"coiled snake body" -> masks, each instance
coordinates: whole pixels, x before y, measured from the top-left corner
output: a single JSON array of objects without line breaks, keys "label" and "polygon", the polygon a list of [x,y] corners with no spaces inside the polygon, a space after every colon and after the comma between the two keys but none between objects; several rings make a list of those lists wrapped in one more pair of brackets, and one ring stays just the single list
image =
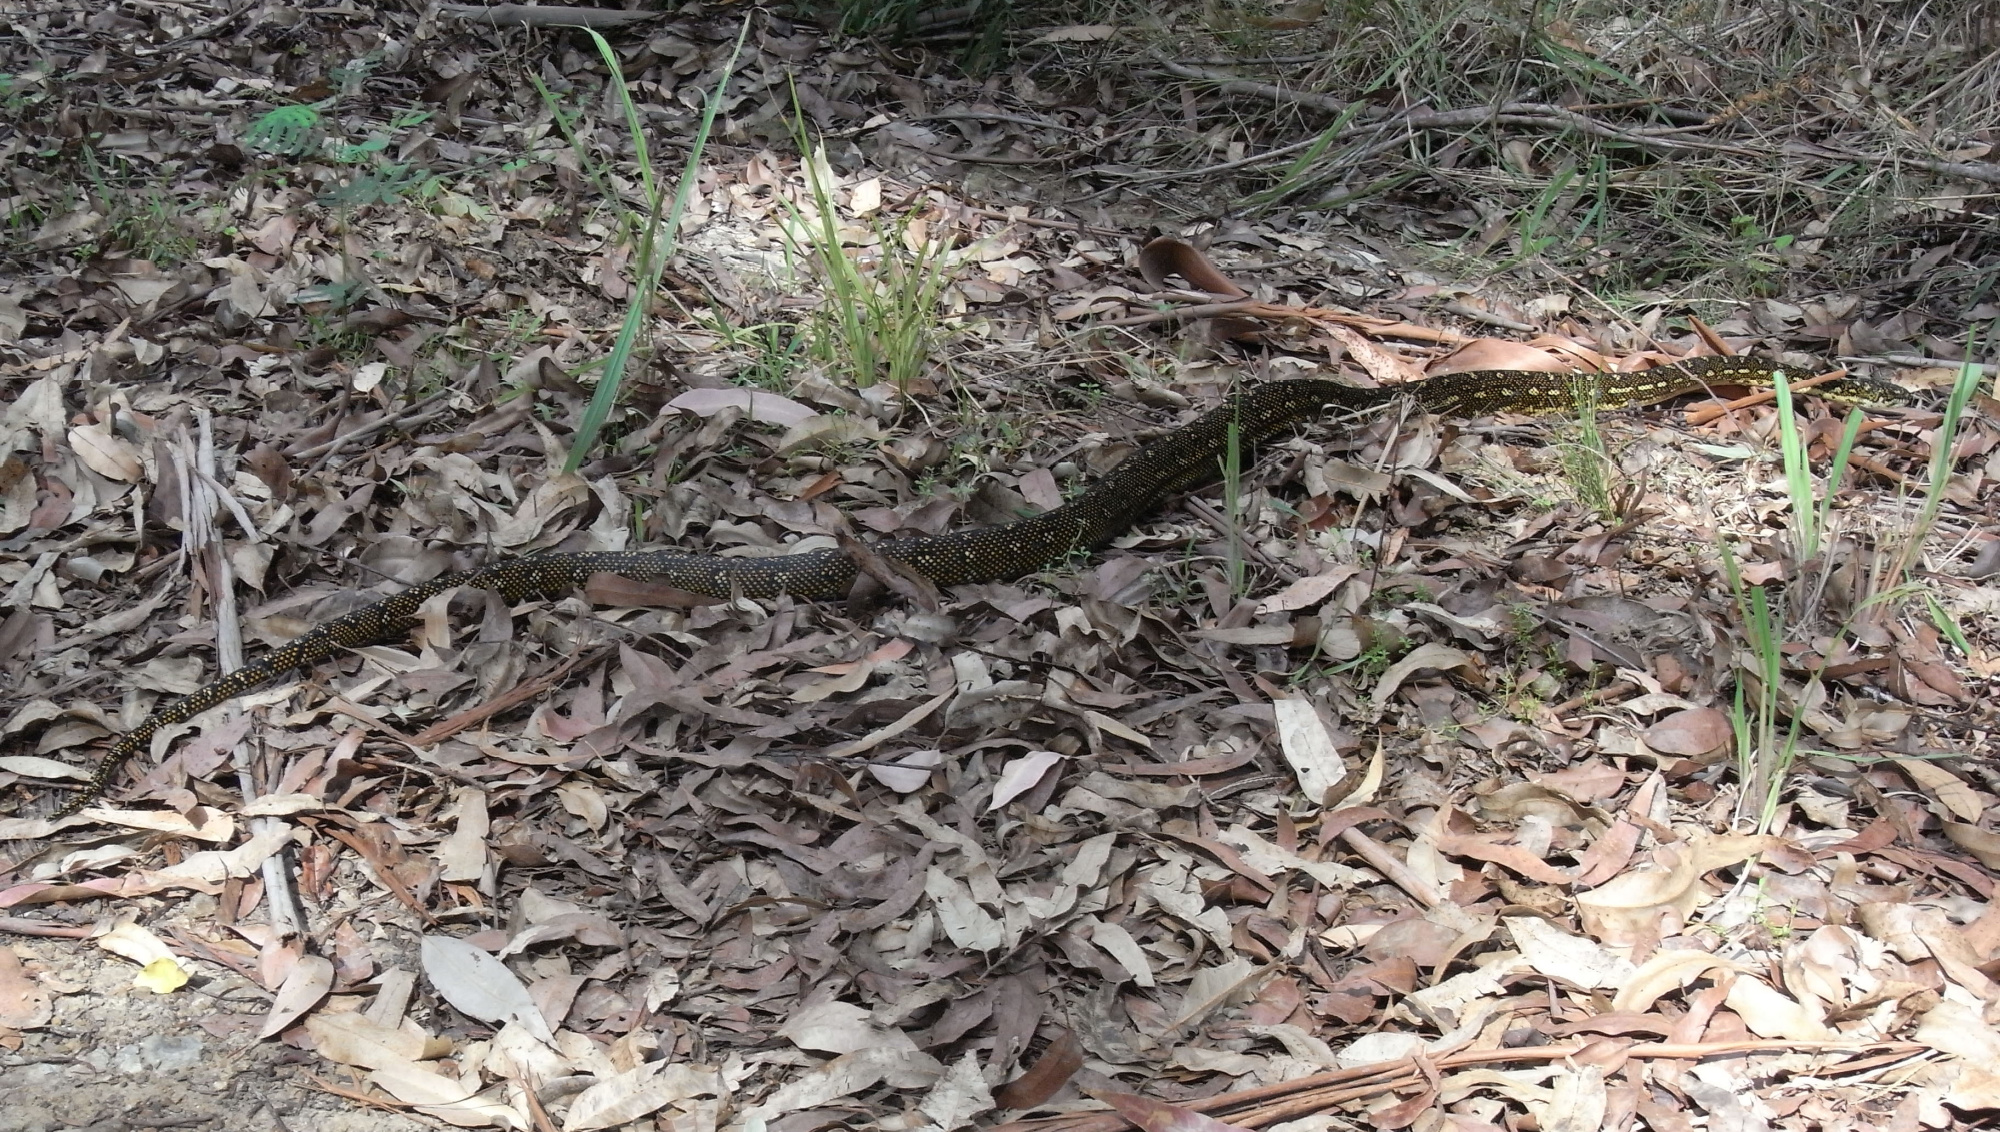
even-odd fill
[{"label": "coiled snake body", "polygon": [[[1080,496],[1043,514],[988,528],[886,541],[871,548],[941,586],[1016,578],[1055,563],[1074,552],[1099,550],[1170,496],[1215,479],[1233,427],[1243,449],[1326,412],[1372,410],[1409,395],[1422,409],[1443,415],[1572,412],[1583,402],[1607,409],[1653,402],[1713,385],[1769,386],[1774,370],[1764,363],[1738,358],[1701,358],[1634,373],[1554,373],[1507,370],[1467,371],[1398,387],[1367,389],[1315,378],[1257,385],[1143,448]],[[179,724],[298,668],[402,634],[416,625],[423,602],[456,586],[495,590],[509,601],[566,593],[601,572],[715,597],[841,596],[858,577],[854,560],[838,548],[773,557],[741,558],[654,551],[552,552],[510,559],[424,582],[319,626],[220,679],[161,707],[108,748],[86,786],[54,816],[67,817],[101,794],[119,768],[165,727]],[[1848,377],[1812,390],[1824,398],[1846,402],[1902,402],[1908,395],[1897,385]]]}]

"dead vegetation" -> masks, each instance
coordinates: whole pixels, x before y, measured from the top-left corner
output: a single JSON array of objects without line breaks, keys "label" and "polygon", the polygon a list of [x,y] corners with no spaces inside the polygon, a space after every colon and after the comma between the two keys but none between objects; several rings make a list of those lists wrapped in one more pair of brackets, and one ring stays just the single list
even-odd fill
[{"label": "dead vegetation", "polygon": [[[1882,15],[1828,5],[1629,18],[1597,11],[1207,6],[1170,41],[1156,12],[1017,31],[1015,60],[988,79],[731,7],[607,29],[653,164],[649,181],[596,48],[574,33],[484,27],[445,13],[152,4],[14,13],[0,56],[6,238],[0,261],[8,664],[0,876],[0,1130],[175,1121],[324,1127],[1045,1129],[1390,1128],[1970,1127],[2000,1108],[1993,685],[2000,674],[2000,429],[1991,399],[1944,396],[1991,349],[1994,42],[1970,3]],[[1457,369],[1629,364],[1719,348],[1775,354],[1803,380],[1838,359],[1928,395],[1849,424],[1817,401],[1494,423],[1383,416],[1306,428],[1096,556],[1024,580],[866,604],[737,601],[686,608],[605,578],[578,599],[517,607],[465,593],[420,630],[241,701],[134,764],[107,805],[51,828],[59,785],[160,698],[208,682],[242,629],[251,655],[379,594],[469,563],[548,548],[682,547],[741,556],[996,521],[1047,506],[1240,383],[1327,372],[1382,384]],[[1246,299],[1159,288],[1137,261],[1148,222],[1197,234]],[[721,89],[670,259],[648,261],[653,217]],[[605,362],[635,308],[644,331],[609,396]]]}]

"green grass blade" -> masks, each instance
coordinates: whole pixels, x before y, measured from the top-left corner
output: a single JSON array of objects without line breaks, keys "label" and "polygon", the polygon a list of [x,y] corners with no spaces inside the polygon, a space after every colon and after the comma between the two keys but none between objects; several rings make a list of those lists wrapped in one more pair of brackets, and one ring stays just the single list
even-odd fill
[{"label": "green grass blade", "polygon": [[[1900,549],[1890,577],[1897,582],[1906,578],[1917,562],[1923,545],[1934,527],[1942,506],[1943,495],[1951,474],[1956,441],[1966,408],[1982,381],[1984,370],[1968,361],[1962,367],[1955,381],[1939,425],[1935,430],[1924,498],[1907,540]],[[1969,359],[1977,356],[1975,334],[1969,342],[1965,357]]]},{"label": "green grass blade", "polygon": [[604,362],[604,372],[580,423],[563,469],[573,475],[595,444],[598,436],[616,404],[623,377],[646,318],[652,295],[676,245],[680,221],[696,182],[701,157],[751,24],[746,16],[730,56],[709,95],[670,207],[661,214],[637,113],[630,100],[622,74],[609,44],[596,31],[589,31],[610,66],[612,78],[619,86],[653,207],[638,265],[638,275],[617,340]]},{"label": "green grass blade", "polygon": [[1818,510],[1814,497],[1809,463],[1798,425],[1788,377],[1781,369],[1775,375],[1775,392],[1779,417],[1782,459],[1796,544],[1794,549],[1801,559],[1809,560],[1817,557],[1819,550]]}]

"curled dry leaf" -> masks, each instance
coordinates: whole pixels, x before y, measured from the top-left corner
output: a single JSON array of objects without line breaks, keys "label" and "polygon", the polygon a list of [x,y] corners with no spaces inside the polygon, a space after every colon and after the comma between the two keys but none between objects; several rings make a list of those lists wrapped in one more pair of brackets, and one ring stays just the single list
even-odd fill
[{"label": "curled dry leaf", "polygon": [[1943,821],[1941,825],[1948,839],[1970,854],[1989,870],[2000,871],[2000,834],[1965,822]]},{"label": "curled dry leaf", "polygon": [[495,1127],[512,1130],[530,1128],[531,1122],[527,1116],[495,1098],[482,1095],[459,1080],[409,1062],[397,1062],[374,1070],[365,1078],[368,1082],[422,1112],[459,1127]]},{"label": "curled dry leaf", "polygon": [[778,1034],[803,1049],[825,1053],[842,1054],[877,1046],[885,1046],[915,1050],[912,1040],[900,1031],[888,1030],[874,1024],[870,1011],[853,1003],[837,1000],[828,1000],[805,1008],[792,1015],[778,1030]]},{"label": "curled dry leaf", "polygon": [[1145,951],[1122,925],[1090,918],[1086,921],[1089,940],[1116,959],[1137,986],[1150,988],[1156,985],[1153,970]]},{"label": "curled dry leaf", "polygon": [[872,1087],[888,1078],[898,1082],[918,1082],[895,1087],[926,1087],[942,1076],[943,1067],[923,1053],[913,1056],[905,1050],[889,1047],[872,1047],[841,1056],[786,1081],[760,1103],[745,1110],[742,1117],[746,1124],[754,1120],[771,1121],[784,1114],[818,1106]]},{"label": "curled dry leaf", "polygon": [[1434,375],[1485,369],[1512,369],[1557,372],[1569,372],[1576,367],[1540,348],[1510,339],[1479,338],[1464,343],[1426,368],[1427,372]]},{"label": "curled dry leaf", "polygon": [[948,876],[941,868],[934,866],[927,873],[926,892],[934,903],[940,924],[955,945],[968,950],[988,952],[998,949],[1006,943],[1006,934],[1002,923],[984,910],[964,883]]},{"label": "curled dry leaf", "polygon": [[869,764],[869,774],[884,786],[901,794],[908,794],[922,789],[931,781],[932,769],[944,763],[944,754],[941,750],[932,749],[909,753],[888,764],[878,762]]},{"label": "curled dry leaf", "polygon": [[1327,599],[1345,583],[1359,573],[1359,567],[1348,565],[1336,565],[1316,574],[1293,581],[1282,590],[1260,601],[1257,608],[1259,615],[1295,611],[1312,607]]},{"label": "curled dry leaf", "polygon": [[1637,968],[1618,989],[1612,1003],[1613,1012],[1640,1014],[1651,1010],[1659,998],[1684,987],[1715,970],[1746,973],[1752,970],[1748,965],[1696,949],[1676,949],[1656,952]]},{"label": "curled dry leaf", "polygon": [[162,959],[174,959],[174,953],[159,936],[143,926],[128,923],[119,925],[96,939],[98,947],[134,962],[142,967]]},{"label": "curled dry leaf", "polygon": [[1038,750],[1008,761],[1003,767],[995,784],[993,797],[987,809],[988,813],[997,810],[1034,787],[1049,770],[1064,761],[1066,756],[1054,751]]},{"label": "curled dry leaf", "polygon": [[31,755],[0,756],[0,769],[26,777],[51,780],[63,780],[88,781],[90,774],[88,767],[80,766],[55,759]]},{"label": "curled dry leaf", "polygon": [[1630,871],[1614,878],[1601,887],[1575,897],[1583,930],[1603,943],[1614,947],[1677,932],[1687,917],[1707,898],[1698,885],[1700,874],[1691,855],[1684,846],[1664,846],[1659,852],[1674,862],[1669,868]]},{"label": "curled dry leaf", "polygon": [[1740,1016],[1750,1031],[1761,1037],[1805,1041],[1827,1040],[1835,1036],[1819,1015],[1805,1004],[1782,993],[1756,977],[1745,975],[1732,981],[1725,999],[1726,1005]]},{"label": "curled dry leaf", "polygon": [[1991,1069],[2000,1068],[2000,1032],[1986,1022],[1975,1009],[1965,1004],[1947,999],[1939,1002],[1926,1012],[1912,1038],[1916,1041]]},{"label": "curled dry leaf", "polygon": [[1389,699],[1405,680],[1417,672],[1426,669],[1447,670],[1457,668],[1469,668],[1476,671],[1478,662],[1470,655],[1458,649],[1432,642],[1428,642],[1419,646],[1401,659],[1387,668],[1369,696],[1377,713],[1382,711]]}]

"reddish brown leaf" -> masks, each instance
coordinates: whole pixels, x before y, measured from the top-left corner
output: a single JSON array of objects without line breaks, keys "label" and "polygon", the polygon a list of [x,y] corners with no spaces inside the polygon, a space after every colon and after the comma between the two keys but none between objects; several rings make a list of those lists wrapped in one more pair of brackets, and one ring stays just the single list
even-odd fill
[{"label": "reddish brown leaf", "polygon": [[1083,1051],[1073,1032],[1065,1030],[1057,1041],[1050,1045],[1025,1073],[995,1091],[995,1100],[1001,1108],[1012,1109],[1030,1108],[1045,1102],[1057,1092],[1083,1064]]},{"label": "reddish brown leaf", "polygon": [[1114,1090],[1086,1090],[1088,1095],[1109,1105],[1129,1122],[1144,1132],[1247,1132],[1240,1128],[1186,1108],[1134,1094]]}]

